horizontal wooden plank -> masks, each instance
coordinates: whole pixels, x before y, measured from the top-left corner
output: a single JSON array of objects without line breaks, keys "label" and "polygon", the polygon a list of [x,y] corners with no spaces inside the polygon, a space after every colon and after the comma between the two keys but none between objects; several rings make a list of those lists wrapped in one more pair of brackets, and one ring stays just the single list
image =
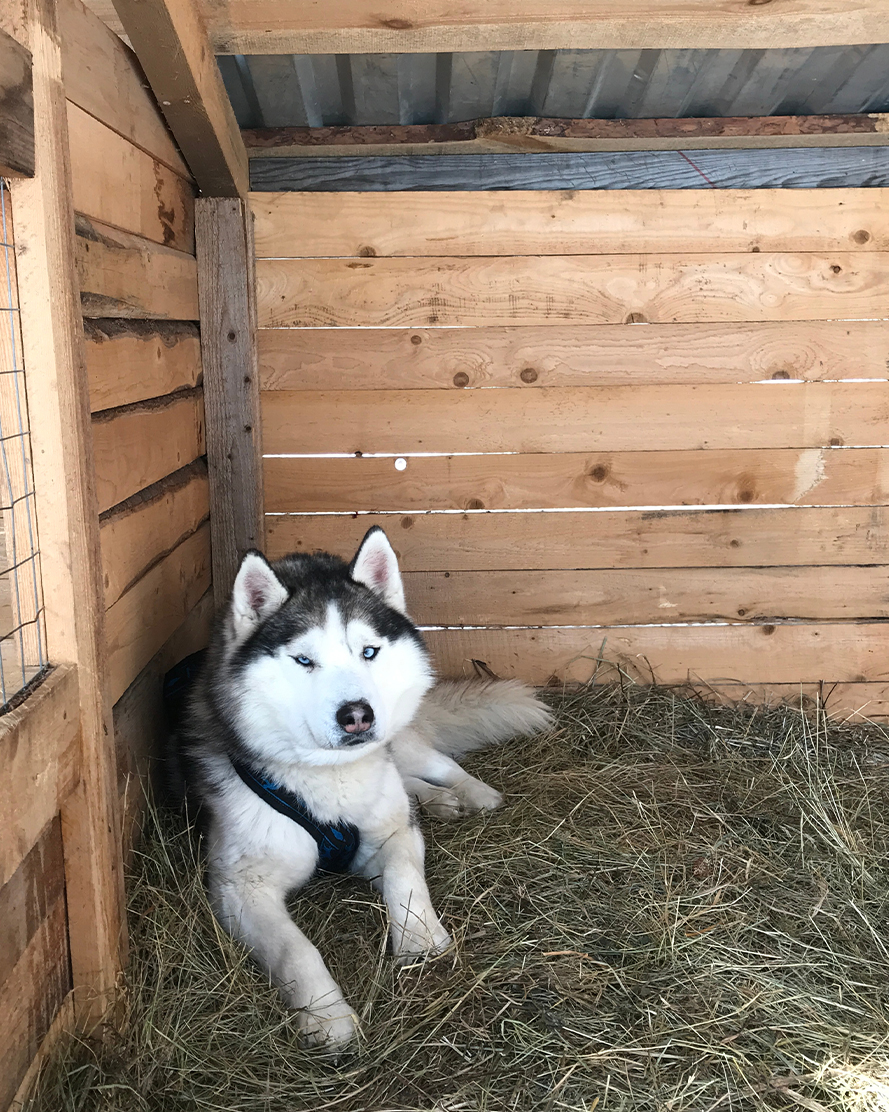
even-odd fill
[{"label": "horizontal wooden plank", "polygon": [[100,532],[106,608],[110,606],[152,566],[198,529],[209,516],[209,495],[206,465],[203,460],[196,460],[193,464],[170,476],[123,503],[101,519]]},{"label": "horizontal wooden plank", "polygon": [[175,172],[69,101],[67,115],[70,140],[73,201],[75,211],[113,227],[187,253],[194,254],[194,188]]},{"label": "horizontal wooden plank", "polygon": [[374,524],[384,528],[405,572],[523,571],[530,569],[627,568],[714,568],[883,564],[889,547],[889,507],[838,506],[705,510],[526,513],[466,513],[342,515],[283,514],[266,517],[266,553],[273,559],[291,552],[331,551],[350,561],[366,531]]},{"label": "horizontal wooden plank", "polygon": [[797,254],[754,253],[729,255],[620,255],[489,258],[434,258],[261,260],[257,264],[258,323],[262,327],[548,324],[613,324],[625,322],[751,322],[794,320],[881,319],[889,302],[889,256],[883,253],[830,252]]},{"label": "horizontal wooden plank", "polygon": [[668,383],[732,383],[778,379],[886,379],[889,368],[889,324],[878,320],[848,322],[824,321],[729,325],[650,324],[643,327],[592,325],[450,329],[262,329],[257,332],[261,388],[265,390],[312,390],[459,389],[483,386],[549,387]]},{"label": "horizontal wooden plank", "polygon": [[159,790],[162,799],[170,786],[159,764],[164,755],[167,731],[163,693],[163,681],[167,672],[184,657],[206,647],[214,614],[213,595],[210,588],[192,609],[186,618],[145,666],[114,705],[113,714],[119,792],[125,804],[121,811],[124,821],[125,853],[131,848],[128,837],[138,829],[139,818],[145,802],[143,786],[152,782]]},{"label": "horizontal wooden plank", "polygon": [[0,811],[7,819],[0,827],[0,886],[7,882],[35,844],[41,832],[54,817],[78,781],[80,773],[80,710],[76,671],[71,665],[60,665],[21,705],[0,718]]},{"label": "horizontal wooden plank", "polygon": [[[712,625],[635,627],[435,630],[424,633],[438,673],[449,678],[473,673],[471,660],[483,660],[497,675],[538,684],[553,680],[588,680],[595,672],[598,658],[616,664],[629,677],[640,682],[681,683],[688,681],[714,683],[738,682],[748,684],[887,681],[889,677],[889,624],[839,622],[822,624]],[[600,678],[613,681],[614,671],[606,668]]]},{"label": "horizontal wooden plank", "polygon": [[301,6],[297,17],[291,0],[232,0],[224,5],[207,5],[208,29],[217,53],[393,53],[495,50],[723,48],[750,49],[886,42],[885,9],[879,0],[790,0],[779,9],[719,0],[626,0],[617,8],[607,0],[579,0],[555,5],[545,0],[489,0],[485,5],[456,7],[444,0],[421,4],[407,0],[395,0],[383,10],[369,0],[345,0],[333,5]]},{"label": "horizontal wooden plank", "polygon": [[106,632],[108,657],[107,688],[111,701],[116,702],[146,664],[188,617],[210,585],[210,527],[206,523],[150,570],[110,607],[106,614]]},{"label": "horizontal wooden plank", "polygon": [[97,493],[100,513],[108,509],[190,463],[204,453],[204,425],[202,392],[197,390],[118,410],[110,410],[93,418],[92,424]]},{"label": "horizontal wooden plank", "polygon": [[[691,685],[687,694],[694,693],[708,701],[729,705],[744,703],[753,707],[787,705],[809,713],[822,708],[832,720],[854,724],[885,720],[889,715],[889,684],[877,682],[860,683],[733,684]],[[686,689],[679,688],[676,694],[683,698],[686,694]]]},{"label": "horizontal wooden plank", "polygon": [[68,100],[186,179],[191,176],[145,83],[145,79],[133,52],[91,11],[78,0],[61,0],[57,7],[60,33],[65,93]]},{"label": "horizontal wooden plank", "polygon": [[299,191],[340,192],[372,192],[538,190],[752,190],[884,187],[889,185],[889,147],[864,145],[825,148],[719,149],[697,150],[691,157],[674,150],[621,151],[586,153],[515,153],[378,156],[286,157],[250,159],[250,189],[256,192]]},{"label": "horizontal wooden plank", "polygon": [[242,136],[251,158],[288,156],[315,157],[335,156],[475,154],[520,151],[528,153],[684,149],[853,146],[866,144],[885,145],[889,140],[885,113],[740,117],[699,117],[627,119],[527,117],[496,117],[442,124],[412,124],[303,126],[242,129]]},{"label": "horizontal wooden plank", "polygon": [[256,253],[258,258],[517,255],[682,252],[692,247],[695,252],[879,250],[889,249],[889,191],[877,189],[847,190],[840,200],[835,192],[815,189],[794,191],[619,191],[517,192],[507,200],[487,192],[412,192],[407,196],[378,196],[368,193],[254,193],[249,200],[256,219]]},{"label": "horizontal wooden plank", "polygon": [[59,895],[7,980],[0,988],[0,1107],[6,1107],[14,1096],[44,1038],[50,1030],[53,1020],[71,988],[71,972],[68,945],[65,897]]},{"label": "horizontal wooden plank", "polygon": [[404,470],[397,470],[393,458],[268,458],[265,462],[265,505],[267,513],[358,511],[484,510],[599,507],[785,504],[822,505],[882,505],[889,500],[889,452],[881,449],[755,450],[751,451],[659,452],[541,455],[474,455],[443,457],[411,457]]},{"label": "horizontal wooden plank", "polygon": [[0,99],[3,109],[0,119],[0,174],[8,176],[19,175],[29,177],[34,175],[35,166],[34,109],[32,79],[32,61],[30,52],[15,38],[0,28]]},{"label": "horizontal wooden plank", "polygon": [[25,951],[30,941],[58,898],[64,895],[65,883],[63,850],[60,818],[57,814],[43,830],[37,841],[10,879],[0,889],[0,991]]},{"label": "horizontal wooden plank", "polygon": [[626,570],[502,571],[406,573],[404,582],[410,615],[421,625],[476,626],[644,625],[665,622],[729,621],[750,623],[786,619],[813,621],[875,619],[889,619],[889,569],[882,567],[809,567],[781,569],[738,568]]},{"label": "horizontal wooden plank", "polygon": [[165,322],[124,319],[88,320],[84,322],[86,363],[89,378],[90,404],[93,412],[135,403],[199,385],[202,378],[200,343],[197,325],[185,322]]},{"label": "horizontal wooden plank", "polygon": [[870,446],[884,443],[889,422],[889,383],[774,383],[742,385],[695,385],[592,387],[558,387],[530,392],[516,390],[376,391],[371,400],[365,391],[269,392],[262,394],[263,444],[267,454],[300,453],[526,452],[633,451],[643,442],[646,450]]},{"label": "horizontal wooden plank", "polygon": [[76,242],[76,264],[83,312],[85,317],[136,318],[156,318],[178,320],[199,320],[196,260],[190,255],[97,223],[80,219]]}]

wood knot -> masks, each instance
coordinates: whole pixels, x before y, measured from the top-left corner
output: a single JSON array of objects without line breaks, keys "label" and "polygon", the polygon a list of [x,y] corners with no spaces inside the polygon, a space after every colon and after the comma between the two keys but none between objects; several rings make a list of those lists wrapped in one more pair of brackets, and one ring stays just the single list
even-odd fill
[{"label": "wood knot", "polygon": [[413,518],[409,516],[407,516],[401,519],[401,527],[406,530],[412,528],[414,523]]},{"label": "wood knot", "polygon": [[787,380],[791,377],[789,373],[785,370],[780,370],[773,373],[771,377],[774,380]]},{"label": "wood knot", "polygon": [[843,446],[843,439],[837,436],[830,438],[829,443],[830,447],[838,447]]},{"label": "wood knot", "polygon": [[231,342],[235,341],[237,337],[236,332],[232,330],[230,330],[227,335],[227,339]]},{"label": "wood knot", "polygon": [[538,372],[532,367],[524,367],[520,373],[520,379],[525,383],[530,384],[536,382],[538,378]]},{"label": "wood knot", "polygon": [[625,324],[639,324],[648,323],[644,314],[637,312],[630,312],[625,319]]},{"label": "wood knot", "polygon": [[840,265],[836,264],[832,264],[830,267],[831,272],[835,274],[841,273],[842,269]]},{"label": "wood knot", "polygon": [[473,510],[481,510],[485,508],[483,501],[477,498],[470,498],[466,504],[466,509]]},{"label": "wood knot", "polygon": [[413,334],[410,339],[411,344],[416,346],[422,344],[423,340],[421,335]]},{"label": "wood knot", "polygon": [[868,242],[872,238],[869,232],[863,229],[859,229],[854,232],[851,237],[856,244],[862,245]]},{"label": "wood knot", "polygon": [[455,387],[462,388],[468,386],[470,380],[469,376],[466,372],[460,371],[453,376],[453,383]]},{"label": "wood knot", "polygon": [[732,539],[730,542],[730,547],[736,549],[741,547],[741,541],[737,539]]},{"label": "wood knot", "polygon": [[744,489],[739,492],[738,498],[741,503],[751,503],[754,499],[754,491],[748,489]]},{"label": "wood knot", "polygon": [[744,608],[739,608],[737,611],[738,617],[742,617],[746,616],[747,612],[748,611]]},{"label": "wood knot", "polygon": [[608,466],[603,464],[597,464],[589,473],[589,477],[595,481],[600,483],[605,481],[607,479],[610,470]]},{"label": "wood knot", "polygon": [[413,24],[410,20],[402,18],[381,19],[380,24],[383,27],[394,30],[409,30],[413,28]]},{"label": "wood knot", "polygon": [[776,631],[776,626],[771,624],[762,626],[762,631],[765,636],[769,636],[773,635]]},{"label": "wood knot", "polygon": [[359,257],[376,257],[377,253],[374,247],[368,245],[364,245],[359,248],[358,253]]}]

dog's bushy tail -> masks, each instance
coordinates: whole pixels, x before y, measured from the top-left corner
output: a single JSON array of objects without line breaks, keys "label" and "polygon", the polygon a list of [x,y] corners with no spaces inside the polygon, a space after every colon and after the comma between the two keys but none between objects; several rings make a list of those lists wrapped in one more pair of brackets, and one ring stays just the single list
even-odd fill
[{"label": "dog's bushy tail", "polygon": [[424,729],[436,749],[456,759],[469,752],[494,746],[515,737],[533,734],[547,728],[553,721],[552,711],[539,700],[531,687],[516,680],[463,680],[439,682],[428,695],[424,705]]}]

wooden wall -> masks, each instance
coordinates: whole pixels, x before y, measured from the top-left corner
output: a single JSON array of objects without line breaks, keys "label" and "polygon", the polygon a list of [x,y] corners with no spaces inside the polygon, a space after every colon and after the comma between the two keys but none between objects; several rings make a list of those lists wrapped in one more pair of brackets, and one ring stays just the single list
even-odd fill
[{"label": "wooden wall", "polygon": [[77,262],[85,329],[105,594],[109,689],[114,711],[121,793],[128,792],[125,812],[132,816],[141,796],[135,778],[162,734],[160,683],[164,670],[203,639],[211,611],[209,525],[194,229],[194,185],[130,50],[77,0],[61,3],[64,74],[77,228]]},{"label": "wooden wall", "polygon": [[837,712],[885,713],[889,708],[888,452],[884,447],[889,409],[889,190],[254,194],[267,531],[270,555],[322,547],[348,555],[371,523],[383,524],[402,560],[411,612],[424,626],[441,672],[459,676],[473,659],[534,682],[590,676],[600,655],[640,680],[701,681],[731,695],[752,686],[756,698],[808,694],[823,680]]},{"label": "wooden wall", "polygon": [[[59,0],[29,13],[40,61],[40,129],[53,139],[39,152],[35,190],[13,192],[13,216],[20,271],[28,270],[29,305],[22,301],[26,381],[33,425],[48,426],[40,407],[49,408],[44,391],[83,390],[76,367],[81,337],[74,317],[70,347],[60,355],[50,342],[41,349],[32,242],[42,242],[50,217],[41,220],[40,198],[58,195],[61,213],[70,214],[66,191],[73,193],[77,274],[81,297],[92,424],[94,474],[85,476],[86,505],[96,512],[101,551],[89,551],[90,573],[101,560],[105,641],[97,658],[114,724],[124,847],[130,846],[143,797],[139,780],[163,739],[162,675],[178,658],[203,644],[211,612],[208,482],[206,470],[194,218],[194,186],[130,50],[77,0]],[[119,892],[120,846],[114,805],[101,813],[115,851],[109,863],[101,855],[104,836],[91,827],[85,735],[94,678],[73,664],[60,664],[24,704],[0,718],[0,810],[10,819],[0,833],[0,1109],[25,1090],[43,1050],[76,1020],[85,1026],[112,1001],[91,999],[83,987],[101,979],[90,961],[119,961],[120,954],[93,956],[90,936],[101,934],[88,888],[90,861],[107,863],[107,888]],[[40,507],[64,505],[65,474],[44,463],[54,453],[35,441],[36,494],[44,562],[59,571],[54,538]],[[50,300],[71,295],[73,265],[50,288]],[[80,659],[58,639],[51,661]],[[118,917],[108,947],[125,950]],[[60,41],[65,102],[59,97],[57,49]],[[57,609],[43,570],[48,610]],[[62,126],[47,122],[56,111]]]}]

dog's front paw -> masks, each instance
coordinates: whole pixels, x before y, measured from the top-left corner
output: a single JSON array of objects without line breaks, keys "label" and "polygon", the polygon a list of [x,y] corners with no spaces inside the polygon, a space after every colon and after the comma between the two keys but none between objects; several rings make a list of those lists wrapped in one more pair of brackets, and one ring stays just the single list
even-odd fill
[{"label": "dog's front paw", "polygon": [[502,794],[484,782],[474,777],[468,777],[456,785],[453,790],[460,797],[463,814],[469,814],[498,809],[504,801]]},{"label": "dog's front paw", "polygon": [[398,965],[410,965],[442,953],[452,945],[452,939],[441,923],[437,919],[431,924],[419,919],[414,923],[400,931],[396,938],[393,931],[393,953]]},{"label": "dog's front paw", "polygon": [[302,1046],[308,1049],[316,1049],[329,1054],[338,1055],[347,1049],[353,1041],[357,1032],[357,1018],[345,1000],[341,998],[330,1002],[315,1001],[297,1011],[297,1023],[299,1031],[299,1039]]},{"label": "dog's front paw", "polygon": [[447,788],[435,786],[429,786],[429,790],[421,796],[417,794],[422,812],[433,818],[448,820],[457,820],[465,814],[463,801],[455,791]]}]

